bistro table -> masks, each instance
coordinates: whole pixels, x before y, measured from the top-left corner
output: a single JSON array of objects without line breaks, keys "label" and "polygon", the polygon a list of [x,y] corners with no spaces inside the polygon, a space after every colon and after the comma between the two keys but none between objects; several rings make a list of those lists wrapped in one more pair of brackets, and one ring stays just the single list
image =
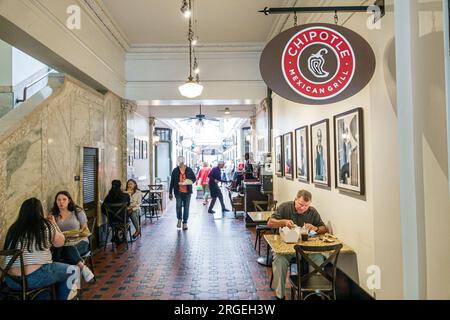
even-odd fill
[{"label": "bistro table", "polygon": [[[338,267],[357,283],[359,284],[359,278],[355,251],[350,247],[337,238],[334,238],[332,242],[327,242],[323,241],[325,235],[318,235],[309,237],[307,241],[300,241],[296,243],[287,243],[282,240],[280,235],[269,235],[265,234],[264,238],[268,244],[268,248],[270,247],[275,254],[282,255],[296,254],[294,247],[299,244],[307,246],[324,246],[333,245],[341,243],[343,244],[338,262]],[[269,259],[267,257],[267,264]],[[329,239],[333,238],[327,237]]]},{"label": "bistro table", "polygon": [[266,223],[271,216],[274,212],[275,211],[266,211],[262,212],[247,212],[247,214],[252,220],[254,222],[258,224]]},{"label": "bistro table", "polygon": [[[275,211],[261,211],[257,212],[247,212],[247,214],[251,219],[254,222],[258,225],[261,225],[266,223],[274,212]],[[271,261],[266,257],[261,257],[258,257],[257,262],[261,265],[268,267],[272,266],[271,265]]]}]

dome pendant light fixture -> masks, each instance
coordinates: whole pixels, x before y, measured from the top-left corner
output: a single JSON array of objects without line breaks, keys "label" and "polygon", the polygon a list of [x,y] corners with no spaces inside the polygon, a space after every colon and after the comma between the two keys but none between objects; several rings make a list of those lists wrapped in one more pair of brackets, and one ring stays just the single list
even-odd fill
[{"label": "dome pendant light fixture", "polygon": [[[188,31],[189,51],[189,76],[187,82],[186,82],[178,87],[180,94],[185,97],[190,98],[195,98],[201,95],[203,91],[203,86],[199,82],[198,72],[196,75],[196,79],[192,76],[193,66],[192,60],[193,50],[194,33],[192,29],[192,19],[189,15],[189,27]],[[192,11],[191,0],[189,0],[188,4],[188,8],[191,13]],[[198,69],[197,59],[195,59],[195,65],[196,71],[200,69]],[[182,5],[184,6],[186,1],[184,0]]]}]

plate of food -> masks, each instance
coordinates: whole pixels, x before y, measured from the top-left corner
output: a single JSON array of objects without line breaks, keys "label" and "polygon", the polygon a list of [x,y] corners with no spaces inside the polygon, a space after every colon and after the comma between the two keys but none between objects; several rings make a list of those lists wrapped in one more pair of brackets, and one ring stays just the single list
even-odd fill
[{"label": "plate of food", "polygon": [[87,229],[86,229],[82,231],[80,230],[70,230],[62,232],[65,236],[65,237],[70,238],[88,237],[91,234],[89,230]]}]

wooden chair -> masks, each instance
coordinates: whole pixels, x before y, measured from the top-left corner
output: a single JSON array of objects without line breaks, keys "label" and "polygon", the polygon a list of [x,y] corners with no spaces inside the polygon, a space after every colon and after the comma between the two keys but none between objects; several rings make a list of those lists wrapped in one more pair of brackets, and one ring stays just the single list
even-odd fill
[{"label": "wooden chair", "polygon": [[[262,236],[267,232],[271,232],[273,229],[267,226],[267,224],[261,224],[256,226],[256,231],[255,244],[254,246],[256,251],[257,244],[258,246],[258,254],[260,254],[261,240]],[[265,211],[271,211],[276,209],[276,201],[270,204],[269,203],[268,201],[253,201],[253,205],[256,211],[260,212]]]},{"label": "wooden chair", "polygon": [[[56,292],[55,285],[46,286],[41,288],[29,289],[27,281],[25,274],[25,268],[23,258],[23,250],[5,250],[0,252],[0,261],[4,261],[5,257],[11,257],[11,258],[7,265],[4,268],[0,263],[0,297],[4,297],[5,299],[24,300],[32,300],[36,299],[39,295],[45,292],[49,293],[52,300],[56,299]],[[21,277],[13,277],[8,274],[11,269],[13,265],[18,259],[20,263],[21,273]],[[6,278],[10,279],[17,283],[21,288],[21,290],[14,290],[8,287],[5,282]]]},{"label": "wooden chair", "polygon": [[[339,254],[343,246],[342,244],[334,244],[336,245],[318,246],[314,246],[297,245],[294,247],[296,252],[297,268],[298,270],[297,275],[292,275],[289,277],[291,286],[291,299],[297,298],[297,300],[305,300],[314,295],[319,295],[330,300],[336,300],[336,292],[335,288],[336,280],[336,271]],[[331,252],[328,258],[318,266],[310,257],[310,253],[323,253],[325,252]],[[302,261],[309,264],[314,270],[303,275],[301,271]],[[330,276],[325,270],[325,267],[330,263],[332,264],[332,271]]]},{"label": "wooden chair", "polygon": [[[128,251],[128,241],[126,238],[128,233],[130,238],[130,242],[133,242],[131,234],[131,228],[128,216],[127,209],[127,203],[103,203],[106,213],[107,219],[107,223],[108,227],[104,246],[104,250],[106,250],[108,239],[110,232],[112,233],[112,240],[119,232],[123,232],[125,239],[126,245]],[[112,241],[112,246],[114,251],[114,241]]]},{"label": "wooden chair", "polygon": [[94,274],[94,282],[96,282],[96,279],[94,269],[94,265],[92,249],[92,238],[95,231],[95,230],[97,218],[96,216],[89,227],[91,234],[88,238],[89,242],[89,251],[84,254],[81,256],[84,261],[87,261],[91,270]]}]

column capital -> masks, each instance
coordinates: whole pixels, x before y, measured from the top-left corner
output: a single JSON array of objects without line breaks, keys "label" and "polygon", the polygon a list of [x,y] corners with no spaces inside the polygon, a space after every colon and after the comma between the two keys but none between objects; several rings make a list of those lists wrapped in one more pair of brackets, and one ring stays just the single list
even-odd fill
[{"label": "column capital", "polygon": [[137,105],[135,101],[124,99],[122,99],[121,103],[121,107],[123,111],[132,112],[136,112],[137,108]]}]

